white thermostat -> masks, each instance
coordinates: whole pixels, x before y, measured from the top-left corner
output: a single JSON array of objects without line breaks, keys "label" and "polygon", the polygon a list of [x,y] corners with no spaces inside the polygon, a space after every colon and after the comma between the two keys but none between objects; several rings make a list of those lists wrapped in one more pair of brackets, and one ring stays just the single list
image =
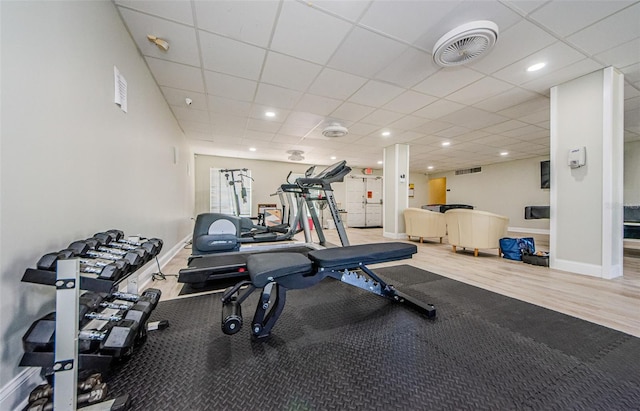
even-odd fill
[{"label": "white thermostat", "polygon": [[586,163],[586,147],[582,146],[583,147],[574,148],[569,150],[568,161],[568,165],[572,168],[578,168],[584,166]]}]

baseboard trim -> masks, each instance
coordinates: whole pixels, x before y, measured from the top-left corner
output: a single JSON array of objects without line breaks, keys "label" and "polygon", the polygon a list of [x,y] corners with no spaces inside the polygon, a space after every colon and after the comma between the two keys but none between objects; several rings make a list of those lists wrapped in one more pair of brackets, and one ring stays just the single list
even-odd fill
[{"label": "baseboard trim", "polygon": [[28,397],[32,389],[46,381],[40,376],[40,368],[34,367],[30,367],[25,369],[16,376],[10,382],[0,389],[0,410],[18,410],[26,408],[28,404]]},{"label": "baseboard trim", "polygon": [[401,240],[405,240],[408,238],[406,234],[407,233],[397,233],[387,232],[383,232],[383,237],[388,238],[396,239]]},{"label": "baseboard trim", "polygon": [[550,268],[573,273],[606,279],[611,279],[619,277],[623,275],[621,266],[613,266],[611,272],[607,273],[601,265],[589,264],[555,258],[551,254],[549,264]]},{"label": "baseboard trim", "polygon": [[[152,279],[153,274],[158,272],[158,268],[155,258],[147,263],[144,269],[137,277],[137,289],[143,289]],[[167,252],[160,257],[158,257],[158,263],[160,264],[160,268],[164,268],[189,242],[192,238],[191,234],[185,237]],[[128,281],[123,281],[119,288],[122,291],[127,290],[128,286]]]},{"label": "baseboard trim", "polygon": [[517,227],[509,227],[507,228],[508,232],[524,233],[533,234],[550,235],[550,230],[548,229],[531,228]]}]

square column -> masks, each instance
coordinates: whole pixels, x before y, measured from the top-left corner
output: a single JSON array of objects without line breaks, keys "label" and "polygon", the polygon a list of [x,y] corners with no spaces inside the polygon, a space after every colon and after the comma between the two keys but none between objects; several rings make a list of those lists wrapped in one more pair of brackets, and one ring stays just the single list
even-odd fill
[{"label": "square column", "polygon": [[[624,147],[623,124],[623,74],[610,67],[551,88],[551,131],[550,135],[551,155],[550,232],[550,267],[561,270],[608,279],[621,276],[623,259],[623,175]],[[584,166],[572,168],[569,164],[569,153],[582,148],[586,153]]]},{"label": "square column", "polygon": [[409,146],[405,144],[395,144],[395,145],[384,148],[383,159],[384,159],[383,174],[383,236],[388,238],[399,239],[406,239],[406,231],[403,212],[408,206],[409,153]]}]

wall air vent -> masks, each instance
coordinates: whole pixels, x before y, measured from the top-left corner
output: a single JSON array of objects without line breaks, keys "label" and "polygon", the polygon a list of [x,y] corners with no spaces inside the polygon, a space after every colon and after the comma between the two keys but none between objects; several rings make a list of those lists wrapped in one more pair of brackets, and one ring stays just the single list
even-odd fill
[{"label": "wall air vent", "polygon": [[463,169],[455,170],[455,175],[461,175],[468,174],[479,173],[482,171],[481,167],[473,167],[475,168]]}]

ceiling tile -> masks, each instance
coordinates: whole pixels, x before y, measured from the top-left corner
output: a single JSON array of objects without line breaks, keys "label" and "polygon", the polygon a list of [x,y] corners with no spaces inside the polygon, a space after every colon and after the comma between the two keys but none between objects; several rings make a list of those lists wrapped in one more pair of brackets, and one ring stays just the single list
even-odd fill
[{"label": "ceiling tile", "polygon": [[640,37],[633,40],[594,56],[597,60],[602,61],[608,66],[613,66],[618,68],[622,68],[637,63],[640,58]]},{"label": "ceiling tile", "polygon": [[503,122],[507,120],[505,117],[492,113],[487,112],[473,107],[467,107],[447,115],[440,118],[440,120],[452,123],[471,129],[480,129],[485,127]]},{"label": "ceiling tile", "polygon": [[311,113],[299,112],[295,111],[287,116],[285,123],[290,125],[294,125],[303,126],[309,129],[316,127],[325,120],[325,117],[317,115]]},{"label": "ceiling tile", "polygon": [[619,10],[630,5],[631,1],[599,0],[591,0],[587,3],[576,1],[552,1],[530,14],[530,17],[562,36],[567,36],[578,31]]},{"label": "ceiling tile", "polygon": [[490,74],[545,47],[555,42],[556,39],[537,26],[525,20],[523,20],[508,29],[500,33],[499,39],[493,49],[485,56],[472,65],[473,68],[486,74]]},{"label": "ceiling tile", "polygon": [[[130,32],[133,39],[143,55],[149,56],[195,66],[199,66],[199,57],[195,29],[184,25],[167,21],[162,19],[126,9],[120,10],[123,19],[127,25],[131,28]],[[161,50],[153,43],[148,40],[147,35],[154,35],[168,42],[170,46],[168,51]]]},{"label": "ceiling tile", "polygon": [[516,9],[521,11],[522,13],[527,14],[537,9],[551,0],[503,0],[505,4],[507,4],[512,7]]},{"label": "ceiling tile", "polygon": [[431,119],[436,119],[448,114],[456,111],[461,109],[465,107],[465,105],[443,99],[439,99],[439,100],[413,113],[415,115],[426,118]]},{"label": "ceiling tile", "polygon": [[267,141],[271,141],[274,137],[275,133],[269,132],[259,131],[251,129],[248,128],[245,132],[243,136],[243,140],[248,141],[246,140]]},{"label": "ceiling tile", "polygon": [[339,99],[345,99],[352,95],[357,90],[368,80],[364,78],[347,73],[328,68],[324,68],[315,80],[309,89],[309,92],[318,95]]},{"label": "ceiling tile", "polygon": [[269,52],[262,72],[261,81],[267,83],[301,91],[305,91],[317,76],[322,67],[316,64],[277,53]]},{"label": "ceiling tile", "polygon": [[605,67],[590,59],[582,60],[531,81],[525,83],[520,87],[541,93],[546,92],[552,87],[574,79]]},{"label": "ceiling tile", "polygon": [[258,80],[261,70],[265,55],[265,50],[258,47],[252,46],[241,42],[205,32],[200,30],[199,34],[204,68],[209,70],[254,80]]},{"label": "ceiling tile", "polygon": [[409,43],[415,42],[431,25],[436,22],[456,6],[457,2],[453,1],[429,1],[425,2],[413,1],[396,0],[392,1],[379,1],[373,2],[360,20],[360,24],[373,29],[379,32],[399,39]]},{"label": "ceiling tile", "polygon": [[310,4],[314,7],[328,11],[333,14],[338,15],[346,19],[354,22],[358,20],[371,2],[371,0],[354,0],[346,1],[324,0],[317,0]]},{"label": "ceiling tile", "polygon": [[208,134],[212,133],[212,127],[210,124],[183,120],[182,119],[179,123],[182,129],[186,132],[194,132]]},{"label": "ceiling tile", "polygon": [[279,2],[274,0],[264,1],[198,1],[194,2],[198,19],[198,27],[205,30],[238,40],[264,47],[269,43],[278,7]]},{"label": "ceiling tile", "polygon": [[[116,0],[115,4],[138,10],[161,17],[193,26],[193,13],[190,0],[163,1],[151,0]],[[123,10],[123,8],[118,9]]]},{"label": "ceiling tile", "polygon": [[470,131],[470,130],[464,127],[458,126],[453,126],[446,129],[438,131],[439,132],[433,133],[436,135],[445,138],[453,138],[460,135],[464,134]]},{"label": "ceiling tile", "polygon": [[253,81],[205,70],[204,72],[207,88],[207,92],[216,96],[252,102],[256,89],[257,83]]},{"label": "ceiling tile", "polygon": [[378,109],[360,121],[369,124],[381,126],[386,126],[391,123],[403,117],[405,115],[398,113],[382,109]]},{"label": "ceiling tile", "polygon": [[[284,122],[289,115],[290,111],[279,108],[276,108],[272,106],[268,106],[257,104],[252,104],[249,115],[252,118],[273,122]],[[273,117],[267,117],[265,114],[268,110],[276,115]]]},{"label": "ceiling tile", "polygon": [[307,93],[302,96],[302,97],[298,102],[296,106],[296,111],[309,112],[318,115],[327,115],[332,112],[341,104],[340,100],[333,99],[325,97],[317,96]]},{"label": "ceiling tile", "polygon": [[[251,103],[244,101],[240,101],[227,98],[209,95],[208,98],[208,102],[209,110],[215,112],[220,113],[224,113],[239,116],[246,116],[250,114],[251,110]],[[195,107],[195,101],[194,104]]]},{"label": "ceiling tile", "polygon": [[410,90],[406,91],[383,106],[386,109],[406,114],[409,114],[437,100],[438,98]]},{"label": "ceiling tile", "polygon": [[330,16],[303,3],[285,0],[282,4],[282,9],[276,27],[271,45],[273,50],[324,65],[349,31],[352,25],[337,18]]},{"label": "ceiling tile", "polygon": [[[561,42],[557,42],[553,44],[504,68],[494,73],[493,76],[502,80],[518,85],[535,79],[563,68],[584,59],[585,56],[574,49]],[[547,65],[538,71],[528,73],[527,68],[534,64],[543,62]]]},{"label": "ceiling tile", "polygon": [[527,124],[523,122],[516,120],[509,120],[504,122],[484,128],[483,130],[492,133],[500,134],[500,133],[519,128],[526,126]]},{"label": "ceiling tile", "polygon": [[408,115],[390,124],[389,123],[389,127],[393,129],[408,130],[412,130],[423,125],[427,122],[424,118],[410,115]]},{"label": "ceiling tile", "polygon": [[358,104],[346,102],[331,113],[333,117],[339,119],[353,121],[357,121],[370,114],[375,110],[375,108]]},{"label": "ceiling tile", "polygon": [[265,105],[287,109],[293,109],[300,98],[302,94],[301,92],[291,90],[280,87],[264,84],[259,84],[255,99],[255,102]]},{"label": "ceiling tile", "polygon": [[427,78],[430,75],[436,72],[439,68],[433,61],[430,54],[423,51],[412,48],[408,48],[399,56],[395,59],[385,68],[375,75],[376,79],[384,81],[403,87],[408,88]]},{"label": "ceiling tile", "polygon": [[148,65],[154,77],[159,85],[180,89],[204,93],[204,87],[201,70],[197,68],[150,57],[145,57]]},{"label": "ceiling tile", "polygon": [[620,45],[634,39],[640,37],[640,3],[636,3],[635,5],[627,8],[576,33],[566,38],[572,43],[589,53],[593,55],[600,53],[610,48],[612,44]]},{"label": "ceiling tile", "polygon": [[453,92],[484,77],[484,75],[475,71],[471,70],[467,68],[461,66],[442,69],[425,80],[413,87],[413,90],[439,97],[444,97]]},{"label": "ceiling tile", "polygon": [[203,93],[192,92],[168,87],[160,87],[163,93],[168,104],[172,106],[182,106],[186,107],[185,99],[189,97],[192,101],[191,107],[198,110],[207,110],[207,99],[205,94]]},{"label": "ceiling tile", "polygon": [[499,111],[518,104],[538,96],[537,94],[521,88],[516,87],[500,94],[477,103],[473,106],[487,111],[494,112]]},{"label": "ceiling tile", "polygon": [[463,104],[471,105],[506,91],[514,87],[510,84],[490,77],[485,77],[447,96],[447,99]]},{"label": "ceiling tile", "polygon": [[500,111],[497,114],[516,119],[520,118],[519,117],[527,115],[539,110],[549,110],[549,99],[545,97],[538,97]]},{"label": "ceiling tile", "polygon": [[281,123],[277,122],[273,122],[265,120],[252,118],[246,122],[246,129],[250,130],[273,134],[277,132],[281,128]]},{"label": "ceiling tile", "polygon": [[382,106],[400,94],[404,91],[402,88],[388,84],[373,80],[372,80],[367,83],[348,99],[352,102],[372,106]]},{"label": "ceiling tile", "polygon": [[328,66],[350,73],[366,77],[373,77],[377,72],[386,67],[409,47],[399,42],[361,28],[356,27],[347,37],[337,50],[329,61]]},{"label": "ceiling tile", "polygon": [[415,128],[414,131],[418,131],[427,134],[435,134],[435,133],[445,129],[449,128],[453,125],[450,123],[439,121],[431,121],[420,126]]},{"label": "ceiling tile", "polygon": [[183,120],[192,121],[196,122],[209,123],[209,113],[205,110],[200,110],[189,107],[184,107],[170,106],[175,115],[178,120]]}]

